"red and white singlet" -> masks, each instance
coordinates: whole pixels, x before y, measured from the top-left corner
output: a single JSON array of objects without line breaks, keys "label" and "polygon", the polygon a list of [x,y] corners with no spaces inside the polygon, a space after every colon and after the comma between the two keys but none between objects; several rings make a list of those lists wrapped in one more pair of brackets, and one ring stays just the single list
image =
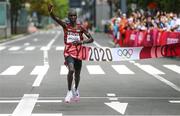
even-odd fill
[{"label": "red and white singlet", "polygon": [[80,24],[77,24],[76,27],[72,27],[69,23],[67,23],[67,27],[68,28],[64,29],[64,41],[65,45],[64,54],[65,57],[70,56],[74,57],[75,58],[77,57],[78,53],[78,48],[82,47],[80,46],[82,45],[73,45],[72,42],[77,41],[82,41],[83,39],[83,32],[84,30]]}]

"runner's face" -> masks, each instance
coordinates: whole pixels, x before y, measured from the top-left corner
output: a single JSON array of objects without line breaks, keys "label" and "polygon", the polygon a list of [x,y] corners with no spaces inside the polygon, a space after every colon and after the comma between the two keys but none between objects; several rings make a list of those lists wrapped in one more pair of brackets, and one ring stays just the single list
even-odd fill
[{"label": "runner's face", "polygon": [[76,23],[77,16],[76,12],[73,12],[69,13],[69,20],[74,23],[75,21]]}]

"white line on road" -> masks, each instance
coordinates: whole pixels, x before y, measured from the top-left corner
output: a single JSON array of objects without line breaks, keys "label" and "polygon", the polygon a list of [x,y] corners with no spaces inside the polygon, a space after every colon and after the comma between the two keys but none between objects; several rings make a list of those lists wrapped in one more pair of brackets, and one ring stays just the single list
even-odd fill
[{"label": "white line on road", "polygon": [[49,68],[49,65],[45,65],[43,66],[36,66],[31,73],[31,75],[38,75],[32,86],[35,87],[36,87],[40,86],[41,82],[46,74]]},{"label": "white line on road", "polygon": [[136,74],[128,68],[126,67],[128,66],[122,65],[113,65],[111,66],[115,69],[113,70],[117,70],[115,71],[118,72],[120,74]]},{"label": "white line on road", "polygon": [[180,66],[174,65],[162,65],[165,67],[179,74],[180,74]]},{"label": "white line on road", "polygon": [[165,74],[165,73],[150,65],[140,65],[137,67],[139,67],[146,72],[150,74]]},{"label": "white line on road", "polygon": [[25,67],[23,66],[10,66],[10,67],[5,70],[5,71],[0,74],[1,75],[16,75]]},{"label": "white line on road", "polygon": [[116,97],[107,98],[111,101],[117,101],[119,99]]},{"label": "white line on road", "polygon": [[43,57],[44,65],[49,65],[48,60],[48,51],[51,47],[52,45],[59,36],[61,34],[57,34],[47,45],[43,50]]},{"label": "white line on road", "polygon": [[[37,100],[37,103],[62,103],[62,100]],[[19,103],[21,101],[19,100],[0,100],[0,103]]]},{"label": "white line on road", "polygon": [[61,75],[67,75],[68,74],[68,70],[66,66],[65,65],[61,65],[60,74]]},{"label": "white line on road", "polygon": [[107,93],[107,96],[110,97],[115,97],[117,95],[113,93]]},{"label": "white line on road", "polygon": [[168,102],[173,103],[178,103],[179,105],[180,101],[180,100],[171,100]]},{"label": "white line on road", "polygon": [[180,92],[180,87],[169,81],[158,75],[159,74],[163,74],[165,73],[149,65],[135,65],[138,67],[143,70],[157,79],[169,86],[179,92]]},{"label": "white line on road", "polygon": [[177,91],[179,91],[180,93],[180,87],[169,81],[158,75],[153,75],[154,77],[167,85],[171,87]]},{"label": "white line on road", "polygon": [[19,46],[15,46],[8,49],[10,51],[16,51],[20,49],[20,47]]},{"label": "white line on road", "polygon": [[[42,114],[38,113],[40,114],[32,114],[29,116],[63,116],[62,113],[56,113],[52,114],[48,113],[46,114],[40,113]],[[12,114],[0,114],[0,116],[12,116]]]},{"label": "white line on road", "polygon": [[13,116],[31,116],[31,114],[33,110],[37,100],[39,96],[39,94],[25,94],[18,105],[17,106],[12,115]]},{"label": "white line on road", "polygon": [[105,73],[102,68],[98,65],[87,65],[87,68],[90,74],[105,74]]},{"label": "white line on road", "polygon": [[25,46],[29,46],[31,44],[29,43],[24,43]]},{"label": "white line on road", "polygon": [[102,48],[102,46],[95,41],[93,43],[98,47]]},{"label": "white line on road", "polygon": [[64,50],[64,46],[60,46],[56,47],[57,52],[58,51],[60,51]]},{"label": "white line on road", "polygon": [[33,41],[36,42],[39,40],[36,38],[34,38]]},{"label": "white line on road", "polygon": [[57,34],[47,45],[41,48],[41,50],[43,50],[48,51],[51,47],[55,41],[59,36],[61,34]]},{"label": "white line on road", "polygon": [[43,60],[44,64],[45,65],[49,66],[48,59],[48,51],[44,50],[43,53],[43,58],[44,56]]},{"label": "white line on road", "polygon": [[25,50],[27,51],[31,51],[35,49],[35,47],[33,46],[28,46],[30,47],[26,47]]},{"label": "white line on road", "polygon": [[0,46],[0,51],[5,49],[7,47],[3,46]]},{"label": "white line on road", "polygon": [[117,101],[113,101],[115,102],[105,103],[103,104],[105,104],[113,109],[118,112],[122,114],[124,114],[126,110],[128,103],[121,103]]},{"label": "white line on road", "polygon": [[[171,99],[176,100],[180,100],[180,97],[143,97],[145,96],[141,97],[140,96],[136,97],[135,96],[133,97],[120,97],[116,96],[116,98],[121,99],[128,99],[135,100],[135,99],[139,100],[143,99],[141,100],[167,100]],[[64,96],[60,96],[56,97],[39,97],[39,100],[55,100],[64,99]],[[108,99],[109,97],[104,96],[100,97],[99,95],[99,97],[93,96],[89,97],[85,97],[81,96],[81,99]],[[0,97],[0,101],[7,100],[19,100],[23,97]]]}]

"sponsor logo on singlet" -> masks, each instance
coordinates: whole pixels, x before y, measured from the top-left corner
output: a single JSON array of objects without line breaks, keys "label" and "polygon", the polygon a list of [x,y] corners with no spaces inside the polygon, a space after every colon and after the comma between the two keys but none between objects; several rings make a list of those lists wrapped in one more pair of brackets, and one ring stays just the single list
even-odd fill
[{"label": "sponsor logo on singlet", "polygon": [[67,32],[67,43],[71,43],[75,41],[80,41],[80,37],[79,33],[73,32]]}]

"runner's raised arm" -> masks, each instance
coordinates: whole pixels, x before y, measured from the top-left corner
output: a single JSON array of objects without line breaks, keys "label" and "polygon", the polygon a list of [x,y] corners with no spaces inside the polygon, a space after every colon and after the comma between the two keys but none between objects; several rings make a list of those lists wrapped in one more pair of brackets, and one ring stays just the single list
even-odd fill
[{"label": "runner's raised arm", "polygon": [[48,4],[48,10],[50,14],[51,17],[59,24],[65,29],[66,27],[66,23],[62,21],[59,17],[55,16],[55,14],[53,12],[53,5],[52,4]]}]

